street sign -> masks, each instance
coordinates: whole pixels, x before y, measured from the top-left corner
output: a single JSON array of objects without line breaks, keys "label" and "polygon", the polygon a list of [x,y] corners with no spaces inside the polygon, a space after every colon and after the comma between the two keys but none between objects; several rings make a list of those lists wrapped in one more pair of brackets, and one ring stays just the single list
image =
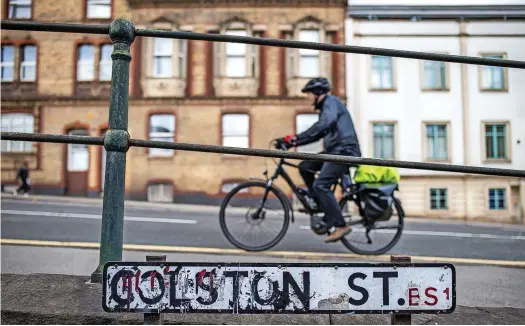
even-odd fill
[{"label": "street sign", "polygon": [[105,265],[103,275],[103,309],[107,312],[163,312],[196,313],[202,312],[254,314],[259,313],[360,313],[452,313],[456,307],[455,268],[450,264],[266,264],[235,264],[148,262],[110,262]]}]

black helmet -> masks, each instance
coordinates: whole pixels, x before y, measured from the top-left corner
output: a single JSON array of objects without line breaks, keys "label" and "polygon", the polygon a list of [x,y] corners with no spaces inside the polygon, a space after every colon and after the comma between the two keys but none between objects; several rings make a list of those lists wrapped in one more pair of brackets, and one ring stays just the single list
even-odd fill
[{"label": "black helmet", "polygon": [[311,92],[315,95],[321,95],[328,92],[331,88],[330,83],[327,78],[321,77],[317,77],[319,78],[314,78],[309,81],[308,82],[301,91],[302,93]]}]

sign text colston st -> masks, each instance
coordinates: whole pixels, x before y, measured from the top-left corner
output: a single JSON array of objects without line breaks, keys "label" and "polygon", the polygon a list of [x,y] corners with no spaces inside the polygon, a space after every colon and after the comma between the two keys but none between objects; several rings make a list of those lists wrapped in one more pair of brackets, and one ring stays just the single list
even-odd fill
[{"label": "sign text colston st", "polygon": [[186,313],[211,312],[234,313],[384,313],[390,312],[427,313],[452,313],[456,306],[455,274],[454,265],[448,264],[234,264],[147,262],[109,262],[104,267],[103,309],[108,312],[175,312]]}]

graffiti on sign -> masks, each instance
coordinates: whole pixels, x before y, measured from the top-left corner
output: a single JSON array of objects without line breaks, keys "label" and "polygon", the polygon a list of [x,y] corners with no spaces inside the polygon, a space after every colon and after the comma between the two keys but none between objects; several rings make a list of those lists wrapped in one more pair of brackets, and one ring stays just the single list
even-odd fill
[{"label": "graffiti on sign", "polygon": [[108,312],[181,312],[276,313],[372,313],[404,312],[451,313],[455,308],[455,270],[452,264],[410,264],[404,265],[380,264],[237,264],[150,263],[109,262],[104,267],[103,309]]}]

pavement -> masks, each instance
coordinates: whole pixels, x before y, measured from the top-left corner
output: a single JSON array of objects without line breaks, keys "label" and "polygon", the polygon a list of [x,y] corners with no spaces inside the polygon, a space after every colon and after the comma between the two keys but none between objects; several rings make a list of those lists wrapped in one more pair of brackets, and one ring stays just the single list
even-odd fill
[{"label": "pavement", "polygon": [[[309,223],[305,216],[298,216],[281,243],[270,251],[251,253],[236,249],[223,237],[218,222],[218,207],[126,202],[123,260],[143,261],[148,253],[167,254],[167,260],[174,262],[317,262],[367,262],[388,260],[391,254],[411,256],[414,262],[449,262],[455,265],[457,272],[457,307],[454,313],[447,315],[413,315],[412,324],[523,324],[525,320],[525,262],[525,226],[466,222],[407,219],[404,233],[399,243],[388,254],[372,257],[353,254],[340,244],[326,244],[305,227]],[[1,211],[2,323],[105,324],[125,323],[132,324],[143,323],[141,314],[108,314],[101,311],[100,287],[85,282],[98,263],[98,250],[100,234],[101,199],[49,197],[10,198],[2,194]],[[166,314],[166,324],[390,324],[390,315],[270,315],[266,316],[246,315]]]},{"label": "pavement", "polygon": [[[1,281],[2,290],[1,297],[2,304],[1,319],[2,324],[142,324],[145,316],[139,313],[104,313],[101,308],[102,288],[101,284],[91,284],[88,277],[47,274],[36,274],[24,275],[2,274]],[[208,314],[173,313],[163,314],[164,324],[218,324],[222,325],[233,324],[300,324],[304,325],[325,324],[344,324],[348,325],[375,324],[390,324],[391,315],[317,314],[302,315],[298,314],[266,314],[262,315],[216,314]],[[412,324],[420,325],[441,324],[502,324],[509,325],[522,324],[525,320],[525,309],[457,306],[454,312],[450,314],[412,314]]]}]

